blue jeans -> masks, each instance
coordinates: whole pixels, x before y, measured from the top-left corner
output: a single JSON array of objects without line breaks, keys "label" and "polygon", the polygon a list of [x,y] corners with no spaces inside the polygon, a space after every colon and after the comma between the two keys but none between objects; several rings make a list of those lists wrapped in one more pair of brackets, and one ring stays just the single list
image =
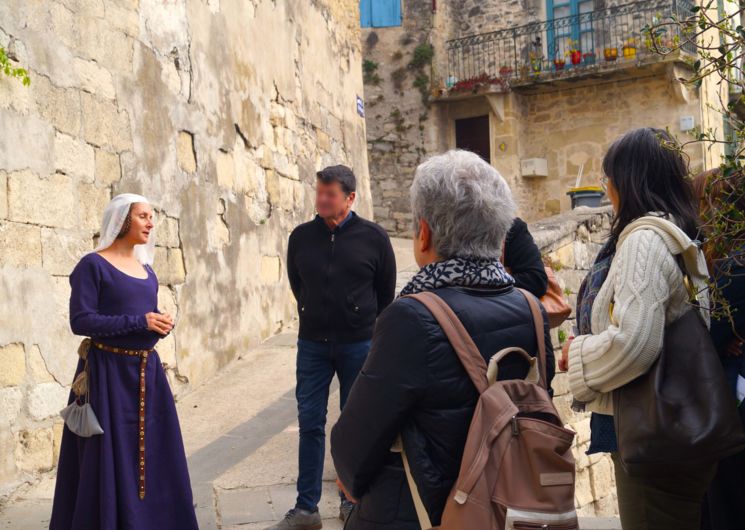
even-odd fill
[{"label": "blue jeans", "polygon": [[330,385],[335,373],[338,377],[340,385],[340,406],[344,407],[351,388],[365,361],[370,347],[370,341],[343,344],[298,340],[296,400],[298,404],[299,438],[299,473],[297,485],[298,495],[295,507],[315,512],[321,498],[325,451],[325,431]]}]

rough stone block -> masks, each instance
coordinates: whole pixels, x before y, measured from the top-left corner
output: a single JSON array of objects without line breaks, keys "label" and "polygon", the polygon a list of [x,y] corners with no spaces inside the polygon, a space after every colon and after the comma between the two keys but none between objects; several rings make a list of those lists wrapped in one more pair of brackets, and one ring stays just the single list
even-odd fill
[{"label": "rough stone block", "polygon": [[23,430],[17,433],[16,452],[16,459],[18,468],[24,471],[33,473],[50,470],[54,464],[53,433],[52,428],[48,427],[34,430]]},{"label": "rough stone block", "polygon": [[8,203],[7,182],[8,180],[6,172],[0,170],[0,219],[7,219],[8,215]]},{"label": "rough stone block", "polygon": [[[575,500],[577,508],[581,508],[592,504],[594,500],[591,482],[590,472],[586,470],[580,470],[576,473],[575,496]],[[594,515],[594,507],[593,509],[593,513],[588,515]]]},{"label": "rough stone block", "polygon": [[112,76],[110,72],[93,61],[88,61],[78,58],[74,58],[72,64],[72,68],[79,81],[79,86],[86,91],[108,99],[114,99],[116,95]]},{"label": "rough stone block", "polygon": [[95,180],[98,185],[108,186],[121,180],[121,166],[118,154],[101,149],[95,149]]},{"label": "rough stone block", "polygon": [[591,418],[587,417],[578,422],[573,424],[572,427],[576,430],[577,434],[577,441],[578,445],[584,444],[590,442],[590,419]]},{"label": "rough stone block", "polygon": [[[9,425],[4,422],[0,422],[0,483],[5,484],[11,484],[16,478],[17,471],[15,457],[16,441]],[[2,400],[2,394],[3,390],[0,390],[0,403]],[[0,416],[2,412],[0,409]]]},{"label": "rough stone block", "polygon": [[618,507],[617,498],[614,492],[600,499],[595,502],[595,512],[598,517],[610,517],[614,516],[618,514]]},{"label": "rough stone block", "polygon": [[281,277],[280,270],[281,272],[281,259],[277,256],[262,256],[260,267],[260,277],[263,284],[268,285],[273,285],[280,281]]},{"label": "rough stone block", "polygon": [[60,422],[55,422],[52,427],[53,435],[53,463],[58,462],[59,458],[61,443],[64,430],[64,424],[61,420]]},{"label": "rough stone block", "polygon": [[43,268],[53,275],[69,275],[81,257],[92,249],[90,239],[86,238],[78,231],[49,228],[41,228],[42,262]]},{"label": "rough stone block", "polygon": [[194,173],[197,168],[197,163],[195,151],[193,134],[187,131],[179,131],[177,139],[177,158],[179,166],[182,170],[188,173]]},{"label": "rough stone block", "polygon": [[14,425],[20,413],[23,401],[23,393],[19,387],[8,387],[6,388],[0,388],[0,426],[7,424]]},{"label": "rough stone block", "polygon": [[41,234],[39,227],[25,224],[9,222],[0,222],[0,248],[5,249],[0,255],[0,267],[5,266],[24,268],[42,266],[42,257]]},{"label": "rough stone block", "polygon": [[63,133],[56,132],[54,143],[54,170],[82,180],[86,182],[93,182],[95,169],[95,156],[93,147],[78,139]]},{"label": "rough stone block", "polygon": [[91,184],[82,183],[78,185],[78,197],[79,204],[83,206],[79,211],[80,219],[80,224],[82,228],[93,232],[99,230],[101,226],[104,210],[111,198],[111,193],[109,188],[104,188]]},{"label": "rough stone block", "polygon": [[293,182],[287,178],[279,177],[279,192],[280,198],[279,207],[284,210],[289,211],[293,210],[295,204],[294,201],[294,191]]},{"label": "rough stone block", "polygon": [[4,346],[0,346],[0,366],[3,368],[0,371],[0,386],[6,387],[9,386],[17,386],[22,384],[25,378],[26,372],[26,359],[25,350],[23,344],[17,343],[13,343]]},{"label": "rough stone block", "polygon": [[2,136],[0,136],[0,168],[7,171],[30,170],[39,174],[47,174],[53,172],[52,161],[54,151],[53,146],[54,131],[48,123],[35,116],[23,116],[13,111],[7,110],[0,110],[0,122],[2,126]]},{"label": "rough stone block", "polygon": [[34,344],[29,350],[28,357],[28,366],[29,372],[34,383],[51,383],[55,381],[53,376],[49,372],[38,345]]},{"label": "rough stone block", "polygon": [[591,478],[594,498],[599,499],[605,497],[613,492],[614,482],[614,470],[612,461],[607,458],[605,458],[600,461],[590,466],[589,470]]},{"label": "rough stone block", "polygon": [[28,411],[31,417],[36,420],[43,420],[57,415],[61,409],[65,407],[68,400],[69,390],[56,383],[42,383],[33,387],[29,393],[27,403]]},{"label": "rough stone block", "polygon": [[235,165],[232,154],[223,150],[219,150],[217,154],[216,163],[216,169],[218,184],[220,186],[229,189],[233,189],[235,182]]},{"label": "rough stone block", "polygon": [[157,218],[157,227],[155,232],[156,242],[157,245],[170,248],[176,248],[180,247],[179,227],[179,220],[165,215],[166,214],[159,214]]},{"label": "rough stone block", "polygon": [[116,104],[85,92],[80,92],[83,134],[87,142],[98,147],[107,147],[114,151],[120,151],[132,149],[132,138],[129,120],[127,112],[119,109]]},{"label": "rough stone block", "polygon": [[159,279],[160,285],[174,285],[184,283],[186,276],[182,252],[177,248],[169,249],[161,247],[156,247],[155,252],[154,265],[154,269]]},{"label": "rough stone block", "polygon": [[30,88],[32,92],[39,115],[53,125],[55,129],[71,135],[76,136],[80,133],[82,124],[82,110],[80,94],[77,90],[55,87],[45,76],[35,76]]}]

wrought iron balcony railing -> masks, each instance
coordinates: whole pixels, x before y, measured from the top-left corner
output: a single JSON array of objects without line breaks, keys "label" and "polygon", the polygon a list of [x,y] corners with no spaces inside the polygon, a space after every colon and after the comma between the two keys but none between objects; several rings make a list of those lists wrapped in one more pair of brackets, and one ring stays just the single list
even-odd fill
[{"label": "wrought iron balcony railing", "polygon": [[[452,40],[447,42],[448,70],[446,85],[449,90],[466,92],[484,85],[502,85],[528,83],[548,78],[578,75],[589,70],[613,69],[618,65],[632,61],[653,60],[662,52],[679,50],[685,53],[696,54],[696,48],[687,39],[681,24],[676,24],[692,17],[693,0],[645,0],[580,14]],[[651,34],[644,29],[655,26],[659,28]]]}]

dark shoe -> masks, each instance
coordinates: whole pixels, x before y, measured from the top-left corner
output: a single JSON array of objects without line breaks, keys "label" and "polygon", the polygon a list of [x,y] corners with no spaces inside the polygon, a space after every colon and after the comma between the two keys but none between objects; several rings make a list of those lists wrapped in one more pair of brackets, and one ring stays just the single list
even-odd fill
[{"label": "dark shoe", "polygon": [[311,512],[303,509],[293,508],[287,512],[283,519],[276,524],[265,529],[266,530],[321,530],[323,526],[319,511]]},{"label": "dark shoe", "polygon": [[339,517],[340,520],[345,523],[349,517],[355,505],[351,502],[345,499],[341,501]]}]

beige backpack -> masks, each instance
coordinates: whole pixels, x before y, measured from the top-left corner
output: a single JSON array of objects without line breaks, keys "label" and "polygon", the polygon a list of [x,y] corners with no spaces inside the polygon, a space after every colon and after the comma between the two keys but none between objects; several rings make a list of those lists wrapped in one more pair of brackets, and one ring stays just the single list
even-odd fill
[{"label": "beige backpack", "polygon": [[[447,500],[439,530],[530,530],[534,529],[571,530],[579,528],[574,503],[575,465],[571,450],[575,432],[565,429],[546,389],[546,357],[543,319],[536,298],[521,290],[529,304],[534,321],[539,351],[538,360],[518,347],[507,348],[495,354],[487,365],[473,341],[451,308],[436,294],[429,292],[410,295],[429,309],[443,329],[480,395],[469,430],[458,478]],[[524,357],[530,368],[527,379],[497,381],[498,362],[513,351]],[[407,457],[399,440],[394,449],[401,451],[408,481],[422,529],[433,528],[412,476]]]}]

